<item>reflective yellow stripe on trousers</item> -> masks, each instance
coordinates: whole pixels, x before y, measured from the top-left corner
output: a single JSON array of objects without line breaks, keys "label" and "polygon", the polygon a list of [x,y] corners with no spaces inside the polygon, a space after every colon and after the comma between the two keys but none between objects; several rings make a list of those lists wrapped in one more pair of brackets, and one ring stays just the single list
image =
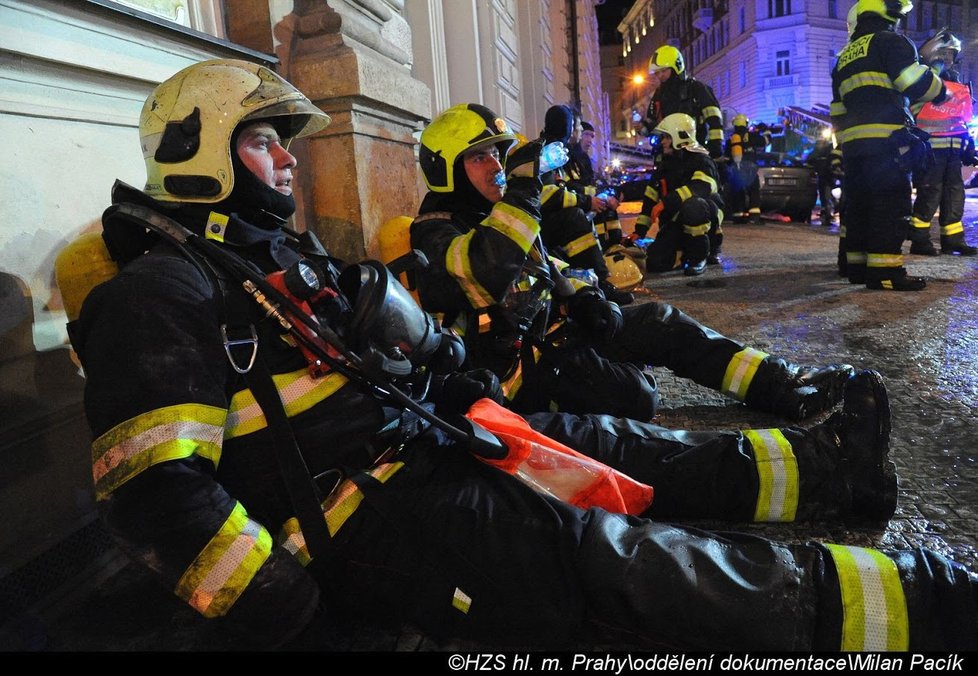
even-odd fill
[{"label": "reflective yellow stripe on trousers", "polygon": [[865,548],[827,544],[838,574],[841,596],[843,617],[840,649],[844,651],[906,651],[909,647],[909,623],[905,596],[896,564],[882,552]]},{"label": "reflective yellow stripe on trousers", "polygon": [[754,522],[792,522],[795,518],[798,502],[799,493],[797,461],[790,443],[779,429],[765,429],[763,430],[744,430],[744,435],[750,442],[753,450],[759,485],[754,517]]},{"label": "reflective yellow stripe on trousers", "polygon": [[733,355],[728,365],[722,381],[721,391],[741,401],[745,399],[747,392],[761,362],[768,357],[767,353],[751,348],[746,348]]}]

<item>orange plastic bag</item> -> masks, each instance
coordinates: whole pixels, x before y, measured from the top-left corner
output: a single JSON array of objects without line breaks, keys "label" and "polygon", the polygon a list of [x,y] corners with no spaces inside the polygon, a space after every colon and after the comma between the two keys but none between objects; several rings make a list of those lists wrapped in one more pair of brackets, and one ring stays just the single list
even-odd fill
[{"label": "orange plastic bag", "polygon": [[471,407],[466,416],[500,438],[510,448],[507,457],[500,459],[480,459],[513,475],[537,490],[551,495],[581,508],[600,507],[610,512],[639,515],[651,505],[653,498],[653,488],[533,430],[523,418],[488,399],[481,399]]}]

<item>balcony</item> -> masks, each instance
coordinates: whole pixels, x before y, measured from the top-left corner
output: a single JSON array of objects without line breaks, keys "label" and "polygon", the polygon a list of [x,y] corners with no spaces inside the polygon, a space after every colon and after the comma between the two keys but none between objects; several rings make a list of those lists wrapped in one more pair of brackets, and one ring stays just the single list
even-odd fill
[{"label": "balcony", "polygon": [[713,24],[713,8],[701,8],[694,13],[693,20],[693,26],[700,31],[705,33]]},{"label": "balcony", "polygon": [[788,75],[769,77],[764,79],[764,86],[765,90],[798,86],[798,77],[794,74],[792,74]]}]

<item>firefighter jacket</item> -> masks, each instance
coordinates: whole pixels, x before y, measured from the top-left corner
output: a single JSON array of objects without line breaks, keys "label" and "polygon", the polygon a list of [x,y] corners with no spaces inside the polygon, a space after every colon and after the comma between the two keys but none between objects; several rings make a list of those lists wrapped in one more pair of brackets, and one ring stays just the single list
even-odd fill
[{"label": "firefighter jacket", "polygon": [[643,202],[640,214],[636,220],[635,231],[640,237],[645,237],[654,219],[652,215],[657,214],[660,221],[673,220],[677,217],[684,202],[694,197],[710,199],[722,207],[722,200],[718,192],[719,181],[717,168],[712,159],[705,153],[680,149],[669,155],[664,155],[656,162],[656,166],[643,197]]},{"label": "firefighter jacket", "polygon": [[[227,339],[248,338],[252,326],[309,468],[314,476],[339,467],[369,467],[365,441],[384,426],[389,414],[372,395],[337,372],[313,378],[306,360],[254,302],[243,327],[227,317],[226,298],[205,264],[181,254],[174,246],[161,242],[90,293],[70,334],[86,372],[85,407],[92,434],[93,473],[97,502],[106,525],[130,557],[148,566],[177,595],[206,618],[221,617],[233,608],[238,622],[254,634],[254,645],[275,645],[306,623],[317,605],[318,588],[302,564],[309,561],[271,445],[270,428],[255,398],[229,360]],[[281,269],[300,257],[281,230],[257,228],[231,216],[223,243],[266,272]],[[202,232],[204,223],[169,211],[188,228]],[[153,202],[134,190],[119,201]],[[248,364],[248,347],[233,354],[238,365]],[[107,232],[114,223],[110,208],[103,219]],[[328,524],[336,529],[342,516]]]},{"label": "firefighter jacket", "polygon": [[848,157],[856,157],[880,153],[881,142],[887,141],[895,131],[914,124],[911,108],[917,109],[928,101],[941,101],[944,97],[944,86],[933,70],[919,63],[915,46],[908,38],[893,31],[893,25],[880,17],[864,16],[860,20],[848,44],[840,52],[832,74],[833,99],[830,109],[838,140]]},{"label": "firefighter jacket", "polygon": [[645,127],[643,133],[647,135],[667,116],[674,113],[684,113],[695,119],[697,132],[697,141],[705,147],[709,141],[717,145],[723,144],[723,120],[720,105],[711,87],[694,78],[683,79],[677,75],[673,75],[657,88],[650,100],[643,123]]},{"label": "firefighter jacket", "polygon": [[535,182],[528,179],[511,180],[502,200],[495,204],[480,204],[452,193],[443,194],[431,192],[424,199],[411,229],[411,247],[423,251],[430,264],[417,275],[420,304],[428,312],[443,314],[446,325],[454,326],[463,336],[473,364],[493,370],[504,382],[512,377],[519,364],[519,355],[530,348],[531,336],[541,338],[551,327],[553,295],[569,295],[588,286],[583,281],[564,276],[558,271],[567,265],[551,257],[540,238],[539,186],[522,186]]}]

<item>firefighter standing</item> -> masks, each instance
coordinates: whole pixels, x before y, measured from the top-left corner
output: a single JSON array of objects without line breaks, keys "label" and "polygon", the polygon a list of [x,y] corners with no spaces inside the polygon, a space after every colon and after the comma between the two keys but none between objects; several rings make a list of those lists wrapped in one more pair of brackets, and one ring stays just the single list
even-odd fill
[{"label": "firefighter standing", "polygon": [[756,224],[760,222],[760,185],[757,169],[756,154],[759,148],[763,149],[763,141],[758,134],[749,132],[747,115],[739,114],[733,118],[733,130],[729,139],[725,153],[728,163],[728,176],[727,183],[731,199],[729,207],[735,219],[749,220]]},{"label": "firefighter standing", "polygon": [[718,159],[723,155],[723,117],[718,101],[711,87],[689,75],[686,70],[684,58],[678,49],[670,45],[665,45],[656,49],[649,61],[648,72],[656,87],[650,100],[643,123],[643,134],[649,135],[656,126],[669,115],[679,112],[688,115],[695,121],[697,129],[697,142],[708,150],[710,157]]},{"label": "firefighter standing", "polygon": [[940,104],[929,102],[920,109],[916,118],[917,125],[930,135],[929,142],[934,154],[934,163],[928,170],[914,174],[916,197],[913,207],[910,254],[937,255],[929,234],[931,221],[939,209],[941,254],[978,255],[978,249],[965,243],[962,220],[965,200],[962,166],[977,164],[974,141],[969,134],[967,126],[973,116],[971,87],[959,82],[959,75],[954,67],[961,50],[961,41],[945,27],[920,48],[922,62],[939,72],[947,90],[947,98]]},{"label": "firefighter standing", "polygon": [[636,220],[635,236],[644,239],[654,221],[658,221],[658,231],[653,242],[646,249],[646,265],[649,272],[663,272],[673,270],[679,265],[687,276],[702,275],[708,263],[719,264],[723,235],[721,225],[723,217],[723,201],[718,191],[718,170],[706,151],[696,140],[695,123],[690,116],[678,113],[665,117],[653,131],[661,137],[662,156],[657,159],[653,174],[644,194],[641,212]]},{"label": "firefighter standing", "polygon": [[832,137],[831,130],[826,129],[821,133],[806,161],[815,169],[818,183],[818,199],[820,203],[820,223],[824,226],[832,225],[834,215],[839,209],[833,191],[839,181],[839,172],[841,168],[841,154],[837,152]]},{"label": "firefighter standing", "polygon": [[859,0],[856,6],[858,20],[849,42],[839,55],[832,74],[833,98],[831,110],[837,138],[841,143],[845,176],[847,273],[850,282],[864,284],[870,289],[917,291],[927,286],[923,278],[909,276],[903,266],[902,243],[908,233],[912,207],[910,172],[929,152],[925,141],[917,134],[906,101],[920,103],[944,100],[944,87],[933,71],[919,62],[913,42],[895,32],[895,24],[913,8],[910,0]]},{"label": "firefighter standing", "polygon": [[[891,552],[820,544],[784,545],[754,537],[718,534],[571,506],[479,461],[447,427],[413,424],[375,368],[370,376],[349,359],[318,363],[302,353],[292,332],[267,312],[284,310],[286,301],[246,293],[240,281],[304,293],[287,312],[342,331],[350,346],[391,338],[418,362],[399,374],[421,376],[438,362],[444,341],[414,352],[413,321],[434,328],[412,302],[377,303],[375,293],[398,293],[369,274],[385,270],[370,264],[350,266],[335,278],[329,257],[315,239],[282,226],[294,208],[291,191],[296,159],[285,148],[292,137],[316,133],[329,118],[269,69],[242,61],[218,60],[191,65],[157,87],[144,104],[139,130],[148,172],[146,192],[118,184],[102,225],[121,272],[90,292],[70,333],[87,375],[85,406],[93,437],[93,473],[101,516],[121,548],[206,619],[208,644],[215,649],[324,648],[328,627],[364,617],[376,622],[410,623],[435,636],[474,639],[494,646],[572,647],[588,640],[621,647],[665,645],[694,649],[867,650],[963,650],[976,648],[975,582],[961,566],[930,550]],[[657,490],[651,515],[737,519],[887,519],[893,510],[897,487],[888,456],[889,410],[879,374],[864,372],[847,382],[843,410],[815,428],[685,433],[612,418],[536,414],[533,425],[568,443],[643,475]],[[520,163],[510,168],[512,192],[502,230],[516,237],[526,209],[534,210],[540,181]],[[492,382],[476,380],[439,401],[458,407],[493,391]],[[377,458],[386,438],[400,453]],[[452,370],[457,354],[445,363],[447,379],[468,375]],[[855,622],[846,621],[851,607],[869,609]]]}]

